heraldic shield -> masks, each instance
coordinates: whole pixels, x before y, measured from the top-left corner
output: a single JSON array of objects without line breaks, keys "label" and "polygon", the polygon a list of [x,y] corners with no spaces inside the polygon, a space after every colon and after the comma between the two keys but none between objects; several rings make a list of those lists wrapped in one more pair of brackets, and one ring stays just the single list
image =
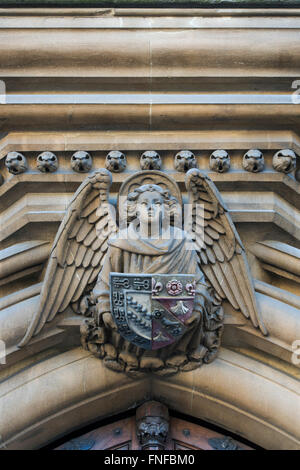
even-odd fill
[{"label": "heraldic shield", "polygon": [[111,311],[120,334],[125,339],[139,347],[149,350],[156,350],[168,346],[178,340],[187,330],[186,322],[191,316],[194,308],[195,288],[195,276],[186,274],[155,274],[151,275],[143,274],[132,274],[110,273],[110,293]]}]

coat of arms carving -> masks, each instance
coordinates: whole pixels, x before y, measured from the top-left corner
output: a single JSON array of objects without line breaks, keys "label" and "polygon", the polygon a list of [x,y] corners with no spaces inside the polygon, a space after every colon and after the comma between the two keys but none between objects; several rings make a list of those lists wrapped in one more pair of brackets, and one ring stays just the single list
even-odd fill
[{"label": "coat of arms carving", "polygon": [[200,170],[193,168],[186,173],[186,185],[189,201],[183,208],[180,189],[172,177],[158,170],[142,171],[128,177],[120,188],[116,214],[109,198],[112,175],[107,169],[101,169],[86,178],[73,197],[54,242],[42,289],[39,308],[21,344],[26,344],[32,337],[40,332],[45,323],[70,306],[77,312],[87,316],[81,328],[82,345],[103,361],[108,368],[125,373],[133,377],[150,372],[161,375],[169,375],[182,371],[192,370],[212,361],[217,355],[221,340],[224,316],[222,302],[226,300],[252,322],[263,334],[267,333],[257,306],[252,280],[243,245],[219,193],[212,181]]},{"label": "coat of arms carving", "polygon": [[170,275],[163,274],[150,276],[145,274],[128,274],[110,273],[111,310],[114,320],[121,335],[130,342],[147,350],[155,350],[173,344],[187,331],[187,324],[193,313],[195,292],[193,288],[195,281],[195,277],[186,274]]}]

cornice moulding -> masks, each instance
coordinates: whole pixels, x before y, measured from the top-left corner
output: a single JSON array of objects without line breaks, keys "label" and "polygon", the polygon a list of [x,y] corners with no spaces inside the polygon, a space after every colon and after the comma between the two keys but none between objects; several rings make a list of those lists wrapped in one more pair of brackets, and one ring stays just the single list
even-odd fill
[{"label": "cornice moulding", "polygon": [[[25,16],[49,16],[104,17],[133,17],[138,16],[149,17],[171,17],[184,17],[188,16],[192,17],[196,16],[211,17],[230,16],[241,17],[248,16],[246,17],[266,16],[270,17],[277,16],[300,16],[300,9],[294,5],[294,8],[264,8],[202,8],[171,8],[133,8],[117,7],[113,8],[89,7],[82,8],[78,7],[42,7],[26,7],[26,2],[23,7],[18,7],[2,8],[3,0],[0,4],[0,16],[8,17]],[[262,0],[258,3],[262,6]]]},{"label": "cornice moulding", "polygon": [[[281,148],[291,148],[300,155],[300,138],[297,133],[287,130],[253,129],[249,130],[216,130],[212,129],[204,130],[192,130],[166,131],[162,132],[153,130],[148,131],[120,130],[105,132],[98,130],[91,131],[43,132],[10,132],[0,139],[0,161],[4,159],[9,151],[28,152],[57,151],[61,152],[82,150],[95,151],[106,151],[122,149],[126,151],[140,151],[141,153],[151,147],[160,150],[172,150],[188,148],[194,151],[213,150],[224,147],[228,150],[246,150],[257,147],[263,150],[277,150]],[[226,173],[222,176],[226,178]]]},{"label": "cornice moulding", "polygon": [[15,292],[0,299],[0,311],[6,308],[35,296],[39,294],[42,286],[42,283],[38,283],[16,292]]},{"label": "cornice moulding", "polygon": [[255,279],[254,282],[255,291],[264,294],[289,305],[296,308],[300,310],[300,297],[285,290],[274,286],[265,282]]},{"label": "cornice moulding", "polygon": [[[0,17],[0,52],[1,56],[0,73],[1,77],[120,77],[212,77],[295,77],[299,77],[299,38],[300,16],[277,18],[260,17],[254,18],[209,18],[196,17],[172,18],[154,17],[150,19],[143,17],[123,17],[77,18],[73,19],[69,17],[52,18],[27,17]],[[260,45],[259,50],[253,47],[253,36]],[[38,43],[31,27],[35,27],[39,38]]]},{"label": "cornice moulding", "polygon": [[286,10],[300,6],[299,0],[210,0],[62,0],[1,0],[2,7],[26,6],[38,8],[41,7],[57,8],[66,9],[64,8],[78,7],[82,10],[94,7],[105,8],[109,10],[122,7],[136,9],[144,8],[146,11],[151,8],[159,10],[166,8],[170,10],[186,8],[205,9],[209,11],[218,8],[226,10],[235,10],[240,8],[244,9],[269,8],[281,8]]},{"label": "cornice moulding", "polygon": [[0,252],[0,278],[2,279],[8,276],[17,272],[33,266],[37,265],[44,261],[48,256],[50,251],[50,247],[48,241],[28,241],[28,242],[16,244],[10,247],[5,249]]},{"label": "cornice moulding", "polygon": [[[157,29],[161,30],[182,29],[214,29],[218,28],[231,29],[285,29],[298,29],[300,22],[300,9],[287,12],[278,10],[268,13],[259,10],[253,11],[221,11],[191,10],[165,13],[158,10],[143,10],[133,13],[127,10],[110,10],[85,12],[79,11],[41,11],[23,10],[22,15],[20,11],[6,11],[0,9],[0,29],[10,28],[29,29],[58,29],[62,28],[76,30],[84,28],[93,29],[102,29],[106,28],[119,29]],[[45,23],[45,16],[48,21]]]},{"label": "cornice moulding", "polygon": [[23,300],[19,303],[11,305],[5,308],[0,311],[1,336],[1,340],[5,342],[6,348],[7,350],[11,347],[16,347],[18,343],[23,337],[26,332],[27,328],[29,327],[33,312],[38,306],[39,296],[34,296]]},{"label": "cornice moulding", "polygon": [[[300,240],[300,211],[280,196],[271,191],[257,192],[232,191],[224,190],[222,194],[224,200],[227,205],[232,217],[235,222],[240,222],[273,223],[291,235],[296,239]],[[28,224],[37,223],[47,224],[60,222],[64,216],[66,208],[72,196],[72,193],[62,192],[58,194],[39,194],[37,202],[37,194],[33,193],[28,193],[13,204],[1,214],[0,218],[1,222],[0,239],[2,241],[6,239]],[[232,187],[233,180],[228,178],[228,186]],[[119,188],[120,182],[114,182]],[[214,177],[217,187],[219,182]],[[254,180],[256,185],[258,180]],[[224,189],[224,182],[222,186]]]},{"label": "cornice moulding", "polygon": [[263,268],[278,275],[294,281],[300,284],[300,250],[287,244],[277,241],[268,240],[261,242],[257,242],[252,246],[251,250],[257,258],[263,261]]},{"label": "cornice moulding", "polygon": [[0,114],[1,119],[0,132],[4,134],[13,131],[23,132],[27,131],[53,132],[72,131],[77,133],[82,131],[84,122],[84,131],[95,131],[126,132],[129,128],[135,132],[196,131],[200,129],[204,131],[231,131],[233,136],[235,131],[244,131],[250,128],[259,131],[266,128],[266,133],[273,131],[289,131],[298,133],[300,125],[300,106],[294,105],[269,105],[265,104],[257,105],[231,105],[193,104],[154,105],[148,104],[134,105],[103,105],[99,104],[87,105],[72,105],[1,105]]}]

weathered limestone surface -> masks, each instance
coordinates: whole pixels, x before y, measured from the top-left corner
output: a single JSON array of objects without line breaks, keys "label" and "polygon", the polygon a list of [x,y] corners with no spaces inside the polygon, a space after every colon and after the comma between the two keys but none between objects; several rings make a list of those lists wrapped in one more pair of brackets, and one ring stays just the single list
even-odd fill
[{"label": "weathered limestone surface", "polygon": [[[81,7],[85,5],[105,6],[109,7],[114,6],[118,7],[125,6],[136,6],[134,7],[152,6],[159,7],[163,5],[170,7],[183,6],[186,2],[183,0],[165,0],[158,2],[155,0],[65,0],[62,2],[58,2],[58,0],[3,0],[3,4],[6,6],[26,6],[27,3],[31,6],[35,4],[39,6],[77,6]],[[245,8],[258,7],[262,8],[267,7],[287,7],[285,8],[296,7],[299,5],[299,0],[263,0],[259,2],[256,0],[192,0],[186,3],[189,4],[193,4],[197,7],[203,8],[226,7],[235,8],[243,7]]]},{"label": "weathered limestone surface", "polygon": [[[0,283],[2,291],[0,305],[0,339],[5,341],[8,354],[6,364],[0,364],[0,447],[9,449],[38,448],[86,424],[123,411],[151,398],[160,400],[177,410],[216,424],[268,449],[299,449],[299,364],[293,362],[294,342],[300,339],[299,261],[300,239],[300,170],[299,105],[292,103],[293,83],[300,75],[300,10],[187,10],[148,10],[109,8],[102,9],[0,9],[0,79],[5,81],[7,105],[0,105]],[[225,327],[220,355],[212,364],[167,379],[148,377],[134,380],[108,370],[97,360],[80,347],[79,327],[82,319],[69,309],[47,324],[40,334],[23,349],[17,347],[38,307],[40,291],[51,246],[72,196],[88,174],[107,165],[113,173],[111,200],[115,203],[121,185],[126,178],[141,169],[141,155],[148,151],[159,153],[161,170],[176,180],[186,203],[184,165],[176,167],[176,155],[183,150],[191,152],[199,169],[207,173],[220,191],[245,247],[255,285],[257,300],[269,334],[265,338],[225,302]],[[286,174],[273,167],[274,153],[284,149],[296,152],[296,169]],[[259,149],[263,153],[264,165],[260,172],[243,169],[243,157],[250,149]],[[14,175],[5,164],[8,152],[18,152],[26,157],[26,170]],[[40,172],[36,159],[42,152],[53,152],[56,157],[54,172]],[[89,153],[91,157],[86,174],[71,167],[71,157],[77,151]],[[217,150],[227,151],[231,167],[224,173],[211,163],[211,154]],[[112,151],[124,155],[127,163],[108,164],[107,155]],[[64,101],[63,95],[75,96],[74,102]]]},{"label": "weathered limestone surface", "polygon": [[[298,394],[298,381],[280,371],[251,359],[225,349],[221,351],[220,357],[208,367],[166,379],[157,379],[145,378],[133,381],[125,376],[108,370],[95,358],[79,348],[60,355],[57,355],[25,370],[0,385],[2,445],[8,449],[37,448],[70,430],[91,422],[100,417],[118,413],[125,408],[137,406],[147,396],[161,400],[179,411],[209,420],[241,435],[269,449],[299,449],[299,408],[295,407]],[[15,419],[16,404],[18,404],[19,420]],[[232,387],[233,382],[240,386]]]}]

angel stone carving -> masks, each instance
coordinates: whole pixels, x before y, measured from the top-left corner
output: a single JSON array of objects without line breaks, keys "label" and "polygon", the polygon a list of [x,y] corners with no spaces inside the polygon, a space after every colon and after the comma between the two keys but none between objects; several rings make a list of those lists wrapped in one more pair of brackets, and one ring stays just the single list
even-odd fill
[{"label": "angel stone carving", "polygon": [[[74,195],[54,242],[41,293],[40,305],[21,344],[25,344],[59,313],[64,311],[70,304],[78,312],[90,316],[81,327],[82,345],[104,361],[106,366],[117,371],[124,371],[133,377],[150,371],[162,375],[171,375],[179,371],[189,371],[213,360],[217,355],[223,327],[222,301],[226,299],[266,335],[267,333],[258,309],[244,248],[215,185],[199,169],[191,169],[186,176],[186,185],[189,196],[187,226],[184,231],[177,214],[180,207],[180,192],[175,181],[160,171],[149,171],[148,181],[144,171],[130,177],[123,184],[119,193],[125,194],[125,204],[119,203],[119,221],[124,225],[118,228],[109,199],[109,190],[112,178],[108,170],[100,169],[85,180]],[[124,222],[124,213],[129,216]],[[203,210],[197,211],[198,204]]]}]

